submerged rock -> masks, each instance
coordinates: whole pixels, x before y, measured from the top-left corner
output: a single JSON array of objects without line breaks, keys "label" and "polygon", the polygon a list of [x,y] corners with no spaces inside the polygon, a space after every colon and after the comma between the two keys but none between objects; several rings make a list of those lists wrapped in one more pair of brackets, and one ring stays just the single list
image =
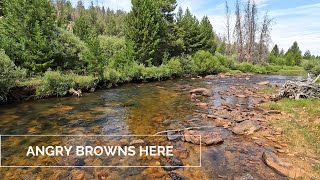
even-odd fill
[{"label": "submerged rock", "polygon": [[216,78],[216,76],[214,75],[209,75],[205,76],[205,79],[209,79],[212,80]]},{"label": "submerged rock", "polygon": [[259,82],[258,85],[266,85],[270,84],[270,81],[261,81],[263,82]]},{"label": "submerged rock", "polygon": [[140,139],[135,139],[137,140],[133,140],[130,144],[132,146],[137,145],[141,145],[145,143],[144,140]]},{"label": "submerged rock", "polygon": [[243,135],[245,134],[247,135],[252,134],[260,129],[261,127],[258,122],[254,121],[246,120],[237,124],[232,128],[232,132],[239,135]]},{"label": "submerged rock", "polygon": [[215,145],[223,142],[224,140],[220,137],[220,133],[216,132],[202,132],[198,130],[189,130],[184,132],[184,141],[189,142],[195,144],[200,144],[200,140],[201,140],[201,144],[203,144],[207,146],[211,145]]},{"label": "submerged rock", "polygon": [[170,171],[175,170],[181,168],[182,165],[183,167],[183,165],[182,161],[176,158],[172,157],[171,158],[167,158],[163,160],[162,159],[161,166],[163,166],[163,169],[167,171]]},{"label": "submerged rock", "polygon": [[306,177],[305,171],[297,167],[296,167],[292,164],[284,159],[279,158],[275,153],[269,151],[265,151],[262,156],[262,157],[264,161],[268,166],[274,170],[279,174],[286,177],[293,178]]},{"label": "submerged rock", "polygon": [[170,174],[169,172],[169,176],[171,180],[185,180],[186,178],[176,173],[171,172]]},{"label": "submerged rock", "polygon": [[173,141],[180,140],[181,138],[182,137],[183,137],[180,132],[176,131],[169,131],[168,133],[167,131],[167,136],[168,140]]},{"label": "submerged rock", "polygon": [[190,91],[191,94],[195,94],[204,96],[208,96],[208,97],[212,95],[212,91],[206,88],[197,88]]}]

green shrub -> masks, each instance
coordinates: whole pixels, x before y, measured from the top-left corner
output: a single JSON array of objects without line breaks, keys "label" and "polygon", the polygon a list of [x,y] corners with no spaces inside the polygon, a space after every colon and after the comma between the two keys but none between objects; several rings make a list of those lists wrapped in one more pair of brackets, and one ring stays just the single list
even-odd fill
[{"label": "green shrub", "polygon": [[42,80],[40,85],[36,87],[36,94],[38,98],[40,98],[52,96],[63,96],[67,95],[69,90],[72,88],[76,90],[90,90],[91,88],[95,88],[98,83],[98,79],[92,76],[82,76],[72,73],[67,74],[63,74],[59,71],[53,71],[49,70],[43,75]]},{"label": "green shrub", "polygon": [[211,53],[206,51],[200,50],[195,54],[193,58],[194,58],[195,63],[198,67],[198,72],[201,74],[205,74],[218,73],[220,70],[221,72],[221,65],[218,58],[217,57],[212,55]]},{"label": "green shrub", "polygon": [[317,65],[311,69],[311,73],[316,74],[314,75],[319,75],[320,73],[320,64]]},{"label": "green shrub", "polygon": [[72,87],[71,88],[84,90],[90,90],[91,88],[95,88],[97,85],[99,81],[98,78],[96,78],[92,76],[81,76],[73,74],[68,75],[71,76],[73,78],[74,82],[73,84],[76,86]]},{"label": "green shrub", "polygon": [[54,71],[48,70],[50,71],[46,71],[42,79],[42,83],[41,85],[37,87],[36,92],[37,97],[42,98],[42,97],[55,96],[63,96],[67,94],[70,87],[74,87],[75,85],[73,79],[73,77],[61,75],[63,74],[59,71]]},{"label": "green shrub", "polygon": [[221,65],[228,69],[234,69],[235,67],[235,62],[234,58],[229,56],[225,56],[219,53],[216,53],[215,55],[218,59]]},{"label": "green shrub", "polygon": [[26,72],[15,66],[14,62],[10,60],[10,59],[1,48],[0,51],[0,101],[5,101],[7,100],[7,96],[10,91],[10,89],[16,86],[17,85],[17,81],[24,77],[25,77]]},{"label": "green shrub", "polygon": [[61,29],[59,34],[58,41],[59,46],[58,46],[55,59],[56,59],[54,67],[61,67],[59,68],[70,70],[70,69],[78,71],[85,69],[89,62],[92,61],[93,57],[88,48],[87,48],[85,43],[72,33]]},{"label": "green shrub", "polygon": [[254,65],[249,63],[244,62],[236,65],[236,69],[246,73],[251,72],[251,73],[255,71],[255,69]]},{"label": "green shrub", "polygon": [[107,68],[104,70],[103,77],[104,78],[103,81],[107,83],[116,84],[122,82],[120,81],[121,79],[121,73],[117,71],[114,69]]},{"label": "green shrub", "polygon": [[183,72],[185,74],[194,74],[198,71],[198,67],[195,63],[193,58],[191,58],[193,57],[189,55],[187,56],[177,57],[175,58],[180,60],[180,64]]},{"label": "green shrub", "polygon": [[181,66],[180,60],[177,58],[174,58],[170,59],[170,60],[167,65],[167,69],[168,68],[170,72],[170,76],[178,76],[182,75],[183,71],[182,67]]}]

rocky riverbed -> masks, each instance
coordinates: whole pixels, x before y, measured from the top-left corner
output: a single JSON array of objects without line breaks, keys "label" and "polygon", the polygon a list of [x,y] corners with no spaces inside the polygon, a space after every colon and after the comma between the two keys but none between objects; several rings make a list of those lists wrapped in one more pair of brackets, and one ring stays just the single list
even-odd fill
[{"label": "rocky riverbed", "polygon": [[[282,179],[303,177],[307,179],[315,176],[311,171],[308,161],[303,160],[295,153],[290,151],[286,142],[277,141],[275,137],[283,134],[283,129],[270,126],[269,119],[281,116],[281,112],[263,109],[260,104],[270,101],[270,97],[261,90],[269,86],[277,87],[289,79],[296,79],[301,77],[269,76],[255,76],[247,74],[232,75],[228,74],[223,74],[203,77],[142,84],[129,84],[110,90],[99,91],[95,93],[86,94],[81,98],[60,98],[20,104],[21,105],[8,105],[0,107],[0,118],[1,134],[69,134],[98,135],[125,134],[134,135],[141,134],[152,135],[158,133],[166,136],[160,143],[174,143],[178,148],[174,150],[174,158],[144,157],[132,160],[134,164],[166,166],[167,167],[135,168],[80,168],[1,168],[2,179],[68,179],[212,179]],[[89,158],[75,159],[71,158],[66,160],[56,159],[61,162],[69,161],[80,166],[91,164],[102,165],[106,163],[112,163],[120,165],[129,161],[131,159],[108,159],[108,162],[102,158]],[[136,140],[124,138],[120,139],[110,139],[109,143],[122,146],[139,143],[148,144],[148,139],[144,138]],[[13,144],[27,144],[31,142],[2,140],[3,146],[9,146]],[[27,163],[28,159],[23,155],[21,149],[13,160]],[[200,150],[201,152],[201,167],[178,167],[191,165],[198,161]],[[43,139],[33,140],[43,144]],[[41,159],[39,163],[45,160]]]}]

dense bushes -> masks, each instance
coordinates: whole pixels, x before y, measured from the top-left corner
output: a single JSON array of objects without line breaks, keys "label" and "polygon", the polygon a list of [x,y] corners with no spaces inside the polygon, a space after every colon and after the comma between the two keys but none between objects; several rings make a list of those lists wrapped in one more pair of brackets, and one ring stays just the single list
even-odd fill
[{"label": "dense bushes", "polygon": [[11,88],[15,87],[17,85],[17,81],[24,77],[25,75],[25,71],[15,66],[15,65],[5,53],[1,48],[0,51],[0,101],[6,101],[7,96]]},{"label": "dense bushes", "polygon": [[310,60],[304,60],[302,64],[305,70],[311,73],[316,75],[320,74],[320,60],[318,59],[312,59]]},{"label": "dense bushes", "polygon": [[98,81],[97,79],[91,76],[80,76],[73,73],[65,74],[63,74],[59,71],[54,71],[48,70],[41,79],[41,83],[40,84],[36,89],[36,94],[38,98],[46,97],[51,96],[65,96],[71,88],[79,90],[88,90],[95,87],[97,85]]},{"label": "dense bushes", "polygon": [[213,55],[209,52],[200,50],[194,56],[194,61],[198,68],[197,71],[201,74],[206,74],[217,73],[221,71],[222,67],[221,63],[219,61],[218,57],[217,57]]},{"label": "dense bushes", "polygon": [[56,51],[55,58],[56,59],[55,63],[53,67],[59,67],[62,69],[67,69],[67,70],[71,69],[75,71],[79,71],[85,69],[88,64],[93,58],[92,54],[91,54],[89,49],[88,49],[83,41],[82,41],[72,33],[62,29],[60,29],[60,31],[58,39],[58,47]]}]

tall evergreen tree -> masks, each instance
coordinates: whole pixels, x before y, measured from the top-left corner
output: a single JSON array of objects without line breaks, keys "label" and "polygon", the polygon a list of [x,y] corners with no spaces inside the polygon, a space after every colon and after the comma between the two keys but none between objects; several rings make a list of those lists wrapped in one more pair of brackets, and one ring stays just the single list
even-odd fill
[{"label": "tall evergreen tree", "polygon": [[5,1],[4,8],[4,16],[0,23],[1,39],[0,37],[1,48],[3,48],[8,56],[18,65],[36,72],[43,72],[53,64],[53,58],[55,51],[58,32],[54,8],[48,0],[39,0],[35,1],[25,0],[12,0],[8,1]]},{"label": "tall evergreen tree", "polygon": [[306,59],[310,60],[312,57],[310,50],[306,50],[306,52],[304,54],[303,58]]},{"label": "tall evergreen tree", "polygon": [[273,48],[271,52],[271,54],[277,57],[280,55],[279,48],[277,44],[273,47]]},{"label": "tall evergreen tree", "polygon": [[163,19],[163,23],[161,23],[160,38],[161,38],[160,47],[162,53],[158,54],[159,58],[166,56],[166,55],[173,56],[174,52],[173,50],[175,45],[176,37],[176,33],[177,33],[175,28],[174,17],[175,16],[174,9],[175,11],[177,5],[177,1],[175,0],[159,0],[159,5],[161,14]]},{"label": "tall evergreen tree", "polygon": [[159,5],[156,1],[150,0],[132,0],[132,9],[128,15],[127,15],[125,32],[128,43],[132,45],[135,53],[135,57],[137,61],[144,64],[148,66],[156,65],[160,65],[163,57],[158,57],[157,54],[162,53],[160,48],[161,36],[161,28],[163,25],[163,19],[160,10]]},{"label": "tall evergreen tree", "polygon": [[196,17],[192,15],[189,9],[187,9],[185,13],[182,16],[182,11],[181,9],[179,13],[178,11],[177,24],[178,28],[181,30],[181,34],[183,41],[183,52],[181,53],[188,54],[192,54],[199,50],[203,47],[204,41],[205,40],[202,36],[201,32],[200,31],[200,27],[199,22]]},{"label": "tall evergreen tree", "polygon": [[201,35],[203,39],[204,43],[203,44],[203,50],[206,50],[212,53],[213,54],[215,53],[217,45],[216,46],[215,39],[215,35],[213,29],[213,28],[208,17],[206,16],[204,16],[201,21],[200,25],[200,29]]},{"label": "tall evergreen tree", "polygon": [[300,65],[301,63],[302,56],[301,55],[301,50],[300,50],[297,42],[294,42],[292,46],[290,47],[285,55],[287,61],[287,65]]}]

